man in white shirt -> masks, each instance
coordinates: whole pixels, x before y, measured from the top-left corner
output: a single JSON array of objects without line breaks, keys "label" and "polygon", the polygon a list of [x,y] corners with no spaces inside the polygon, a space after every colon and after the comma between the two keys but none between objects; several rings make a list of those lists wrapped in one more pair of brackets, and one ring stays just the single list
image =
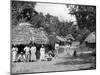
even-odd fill
[{"label": "man in white shirt", "polygon": [[24,48],[26,59],[26,61],[29,62],[30,56],[30,47],[28,45]]}]

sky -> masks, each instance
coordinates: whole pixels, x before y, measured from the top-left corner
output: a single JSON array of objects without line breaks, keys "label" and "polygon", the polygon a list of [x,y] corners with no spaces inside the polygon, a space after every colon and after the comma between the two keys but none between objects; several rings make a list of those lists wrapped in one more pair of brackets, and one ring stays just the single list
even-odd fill
[{"label": "sky", "polygon": [[35,10],[39,12],[42,12],[44,15],[49,14],[55,16],[57,16],[58,17],[60,21],[76,21],[76,20],[75,16],[70,15],[69,12],[69,11],[65,4],[57,4],[43,3],[37,3],[35,7]]}]

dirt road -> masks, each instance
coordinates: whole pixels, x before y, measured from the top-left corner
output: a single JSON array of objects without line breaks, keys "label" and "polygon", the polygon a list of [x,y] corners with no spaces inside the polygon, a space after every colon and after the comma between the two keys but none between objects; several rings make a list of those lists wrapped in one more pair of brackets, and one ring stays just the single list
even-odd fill
[{"label": "dirt road", "polygon": [[24,62],[16,63],[12,63],[12,73],[28,73],[43,72],[58,71],[65,71],[74,70],[87,69],[93,66],[95,64],[93,63],[94,59],[92,58],[83,58],[75,57],[77,58],[70,57],[72,58],[64,57],[57,57],[55,58],[51,61],[46,61],[40,62],[42,61],[34,62]]}]

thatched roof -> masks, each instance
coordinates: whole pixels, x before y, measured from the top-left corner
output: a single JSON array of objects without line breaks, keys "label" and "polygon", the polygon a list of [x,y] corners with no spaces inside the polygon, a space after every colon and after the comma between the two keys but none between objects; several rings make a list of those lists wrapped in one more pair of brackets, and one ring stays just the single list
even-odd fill
[{"label": "thatched roof", "polygon": [[86,41],[90,43],[95,43],[96,41],[96,37],[95,32],[91,32],[93,33],[90,33],[84,41]]},{"label": "thatched roof", "polygon": [[56,36],[57,39],[61,41],[67,41],[66,38],[58,36]]},{"label": "thatched roof", "polygon": [[30,27],[31,24],[27,22],[23,22],[18,24],[20,25],[18,26],[29,25]]},{"label": "thatched roof", "polygon": [[47,32],[41,31],[40,31],[36,34],[35,34],[31,37],[31,41],[39,44],[46,44],[50,41],[49,40],[47,36],[49,36],[45,33]]},{"label": "thatched roof", "polygon": [[75,38],[70,34],[69,33],[66,37],[66,39],[70,39],[75,40]]},{"label": "thatched roof", "polygon": [[48,43],[49,40],[47,36],[46,32],[42,31],[39,29],[30,27],[29,25],[23,25],[21,26],[16,26],[16,27],[12,29],[12,38],[11,36],[12,40],[12,44],[30,44],[28,43],[32,42],[40,44],[44,44]]}]

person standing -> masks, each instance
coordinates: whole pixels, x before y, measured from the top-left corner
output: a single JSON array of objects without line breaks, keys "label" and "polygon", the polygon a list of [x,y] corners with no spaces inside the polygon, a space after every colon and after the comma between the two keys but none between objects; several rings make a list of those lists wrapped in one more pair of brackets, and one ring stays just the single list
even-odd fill
[{"label": "person standing", "polygon": [[66,46],[67,57],[68,56],[70,56],[70,46],[69,42]]},{"label": "person standing", "polygon": [[13,46],[12,51],[12,62],[16,62],[17,58],[17,56],[18,48],[15,46]]},{"label": "person standing", "polygon": [[40,49],[40,60],[43,61],[45,60],[45,49],[43,45],[42,46]]},{"label": "person standing", "polygon": [[27,62],[29,62],[30,58],[30,48],[27,44],[25,48],[24,48],[26,59]]},{"label": "person standing", "polygon": [[59,43],[55,43],[55,56],[59,55],[58,54],[59,47]]},{"label": "person standing", "polygon": [[31,59],[32,63],[34,61],[36,61],[36,46],[34,45],[30,48],[31,52]]}]

